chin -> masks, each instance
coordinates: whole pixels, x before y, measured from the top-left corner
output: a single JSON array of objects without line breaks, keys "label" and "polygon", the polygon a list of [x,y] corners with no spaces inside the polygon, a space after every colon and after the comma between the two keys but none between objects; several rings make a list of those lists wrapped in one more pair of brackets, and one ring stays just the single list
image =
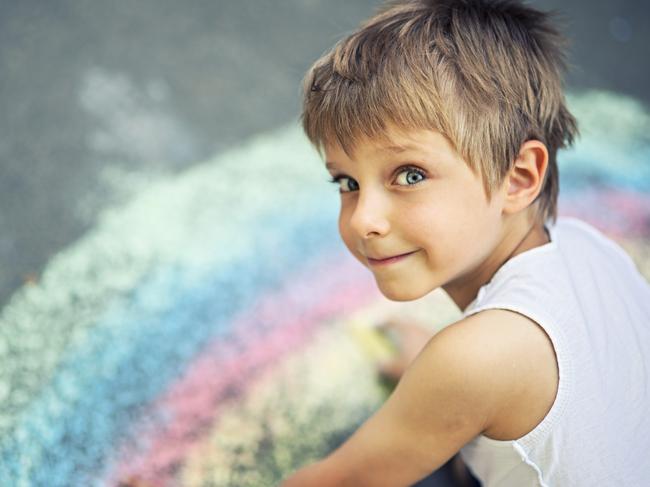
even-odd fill
[{"label": "chin", "polygon": [[388,300],[399,302],[414,301],[428,294],[433,290],[425,287],[406,286],[397,284],[393,285],[376,281],[380,291]]}]

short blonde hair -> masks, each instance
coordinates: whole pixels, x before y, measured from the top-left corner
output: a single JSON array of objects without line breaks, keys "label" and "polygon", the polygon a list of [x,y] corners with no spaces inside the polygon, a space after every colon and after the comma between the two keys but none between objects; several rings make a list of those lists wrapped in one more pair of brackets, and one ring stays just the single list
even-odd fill
[{"label": "short blonde hair", "polygon": [[549,164],[539,199],[538,214],[544,221],[556,218],[559,185],[556,155],[558,149],[570,145],[577,134],[577,122],[566,107],[562,77],[565,68],[564,39],[551,23],[551,16],[513,0],[409,0],[390,3],[313,64],[305,77],[302,122],[308,138],[320,151],[325,145],[338,144],[349,154],[361,138],[385,139],[389,124],[405,129],[434,129],[446,136],[472,169],[482,175],[487,196],[502,183],[525,141],[535,139],[543,142],[549,151]]}]

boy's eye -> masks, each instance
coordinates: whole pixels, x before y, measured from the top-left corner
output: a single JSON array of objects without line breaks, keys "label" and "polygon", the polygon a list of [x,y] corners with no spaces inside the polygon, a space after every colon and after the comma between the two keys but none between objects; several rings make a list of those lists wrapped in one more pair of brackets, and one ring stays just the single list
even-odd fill
[{"label": "boy's eye", "polygon": [[[427,177],[422,170],[412,167],[408,167],[403,169],[399,172],[395,181],[398,185],[405,186],[411,186],[419,183]],[[336,175],[331,178],[330,182],[339,185],[339,192],[344,193],[351,192],[360,190],[358,182],[348,176],[340,175]]]},{"label": "boy's eye", "polygon": [[413,185],[418,183],[425,179],[425,175],[422,171],[415,168],[406,168],[399,173],[396,179],[397,184],[406,186],[407,185]]},{"label": "boy's eye", "polygon": [[349,177],[340,175],[332,177],[331,182],[339,185],[339,190],[341,193],[345,193],[353,191],[358,191],[359,187],[358,183],[353,179]]}]

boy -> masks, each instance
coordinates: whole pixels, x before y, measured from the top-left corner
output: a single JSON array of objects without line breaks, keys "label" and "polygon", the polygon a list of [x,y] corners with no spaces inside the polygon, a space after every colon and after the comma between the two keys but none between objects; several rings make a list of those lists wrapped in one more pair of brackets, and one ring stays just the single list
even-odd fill
[{"label": "boy", "polygon": [[285,481],[284,486],[354,486],[391,487],[412,485],[458,453],[485,486],[557,485],[561,486],[646,485],[650,475],[650,287],[620,248],[583,222],[555,217],[558,188],[557,150],[571,144],[578,128],[565,105],[561,78],[564,64],[561,37],[550,23],[549,16],[513,0],[413,0],[391,4],[315,63],[306,77],[303,122],[308,138],[324,152],[327,168],[341,191],[340,233],[349,251],[372,272],[383,295],[397,301],[414,300],[441,286],[463,312],[463,318],[432,337],[407,368],[389,400],[338,449],[322,461],[302,469]]}]

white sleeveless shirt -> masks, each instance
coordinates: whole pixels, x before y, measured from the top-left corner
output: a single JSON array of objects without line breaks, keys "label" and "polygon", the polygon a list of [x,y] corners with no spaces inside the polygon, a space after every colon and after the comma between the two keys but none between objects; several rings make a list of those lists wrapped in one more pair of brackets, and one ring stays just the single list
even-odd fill
[{"label": "white sleeveless shirt", "polygon": [[549,228],[551,242],[522,253],[507,261],[479,291],[477,297],[464,312],[464,316],[495,308],[514,311],[530,318],[544,329],[554,345],[559,371],[559,388],[554,402],[548,414],[532,431],[517,440],[499,441],[480,435],[461,449],[461,457],[484,487],[503,486],[557,486],[561,487],[650,486],[650,285],[639,273],[630,257],[616,244],[584,222],[569,218],[559,218],[556,225]]}]

